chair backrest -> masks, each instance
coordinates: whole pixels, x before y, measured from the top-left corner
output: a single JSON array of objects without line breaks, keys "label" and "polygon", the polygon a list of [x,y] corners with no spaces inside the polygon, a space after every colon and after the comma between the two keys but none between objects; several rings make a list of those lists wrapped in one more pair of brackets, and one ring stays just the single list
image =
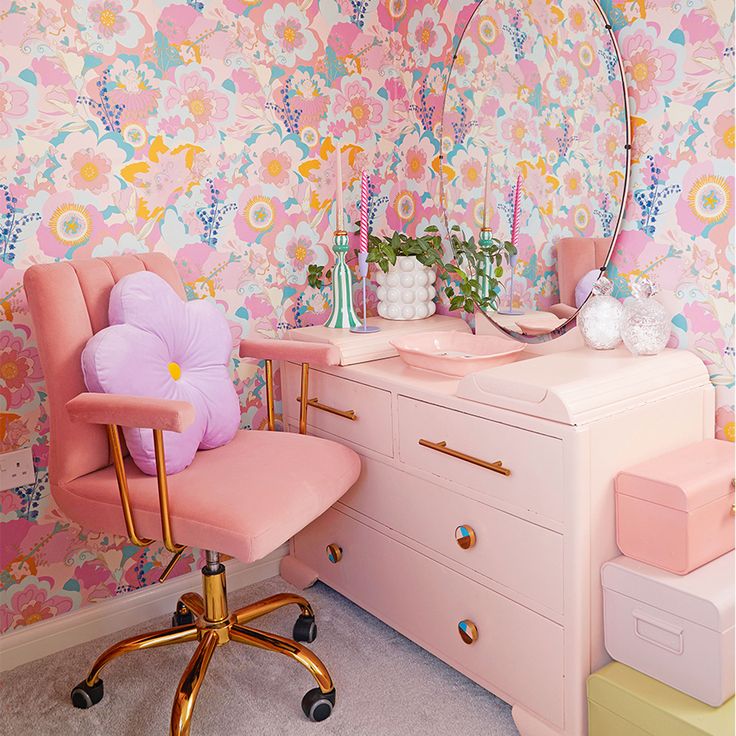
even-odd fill
[{"label": "chair backrest", "polygon": [[86,389],[81,368],[81,354],[87,342],[94,334],[108,325],[108,304],[112,287],[125,275],[144,270],[154,272],[166,280],[184,300],[186,295],[180,278],[172,261],[161,253],[142,254],[35,265],[25,271],[24,282],[47,389],[50,424],[50,446],[49,473],[52,493],[56,485],[105,467],[111,463],[106,432],[103,426],[77,424],[70,421],[65,406],[68,401]]},{"label": "chair backrest", "polygon": [[575,307],[575,288],[582,277],[587,273],[592,270],[601,268],[605,263],[611,246],[611,238],[573,238],[562,238],[558,243],[556,257],[560,299],[560,303]]}]

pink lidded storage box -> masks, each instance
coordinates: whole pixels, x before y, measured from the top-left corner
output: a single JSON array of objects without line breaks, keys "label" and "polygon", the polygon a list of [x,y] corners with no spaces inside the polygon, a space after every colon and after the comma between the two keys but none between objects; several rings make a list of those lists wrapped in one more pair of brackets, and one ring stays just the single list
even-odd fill
[{"label": "pink lidded storage box", "polygon": [[615,480],[617,544],[623,554],[671,572],[683,575],[734,549],[734,444],[729,442],[711,439],[699,442],[647,461],[620,473]]},{"label": "pink lidded storage box", "polygon": [[601,573],[604,599],[604,625],[605,647],[612,658],[714,707],[720,706],[734,694],[734,554],[732,551],[686,576],[679,576],[622,556],[603,565]]}]

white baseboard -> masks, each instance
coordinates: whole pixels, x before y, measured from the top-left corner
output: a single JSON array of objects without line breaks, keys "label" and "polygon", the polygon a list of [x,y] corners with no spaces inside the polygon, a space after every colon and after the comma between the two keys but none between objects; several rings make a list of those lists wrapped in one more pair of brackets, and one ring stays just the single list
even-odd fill
[{"label": "white baseboard", "polygon": [[[172,612],[180,595],[188,591],[199,591],[201,587],[201,575],[198,570],[174,578],[161,585],[153,584],[143,589],[90,605],[76,611],[26,627],[20,628],[0,636],[0,672],[9,670],[42,657]],[[288,552],[288,545],[284,545],[269,556],[255,563],[247,564],[232,559],[226,562],[228,591],[233,591],[277,575],[279,571],[279,562]]]}]

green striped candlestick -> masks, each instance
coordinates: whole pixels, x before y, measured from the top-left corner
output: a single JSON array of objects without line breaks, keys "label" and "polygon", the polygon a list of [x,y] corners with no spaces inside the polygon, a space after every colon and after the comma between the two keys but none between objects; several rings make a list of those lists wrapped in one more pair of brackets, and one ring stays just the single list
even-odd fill
[{"label": "green striped candlestick", "polygon": [[360,322],[355,312],[352,300],[352,275],[345,259],[349,249],[349,241],[346,231],[335,231],[334,236],[334,244],[333,248],[336,258],[332,276],[332,282],[333,298],[332,311],[326,323],[327,328],[352,328],[358,326]]},{"label": "green striped candlestick", "polygon": [[479,239],[480,248],[484,254],[482,258],[483,269],[484,275],[479,278],[480,294],[483,299],[487,299],[492,297],[490,282],[493,266],[491,258],[486,254],[492,244],[492,231],[487,228],[481,228]]}]

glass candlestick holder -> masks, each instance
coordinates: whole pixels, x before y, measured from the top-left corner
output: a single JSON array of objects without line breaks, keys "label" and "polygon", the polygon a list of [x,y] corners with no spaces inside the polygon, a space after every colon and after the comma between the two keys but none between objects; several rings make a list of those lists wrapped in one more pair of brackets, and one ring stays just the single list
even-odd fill
[{"label": "glass candlestick holder", "polygon": [[357,326],[349,328],[352,333],[363,334],[371,334],[380,331],[380,327],[367,324],[367,287],[368,264],[367,259],[368,255],[367,251],[361,251],[358,253],[359,267],[359,271],[361,278],[363,305],[363,322]]},{"label": "glass candlestick holder", "polygon": [[[526,314],[525,310],[514,308],[513,304],[515,281],[515,269],[518,257],[515,253],[514,255],[509,256],[509,265],[511,269],[508,302],[508,306],[497,310],[498,313],[504,315],[521,315]],[[481,230],[480,243],[482,248],[486,244],[490,245],[491,241],[491,231],[485,228]],[[485,263],[490,267],[490,259],[486,257]]]},{"label": "glass candlestick holder", "polygon": [[479,243],[482,255],[481,259],[483,270],[483,274],[479,279],[479,285],[480,296],[484,299],[488,299],[493,296],[490,285],[493,266],[491,258],[487,254],[492,242],[492,233],[490,229],[486,228],[480,229]]}]

